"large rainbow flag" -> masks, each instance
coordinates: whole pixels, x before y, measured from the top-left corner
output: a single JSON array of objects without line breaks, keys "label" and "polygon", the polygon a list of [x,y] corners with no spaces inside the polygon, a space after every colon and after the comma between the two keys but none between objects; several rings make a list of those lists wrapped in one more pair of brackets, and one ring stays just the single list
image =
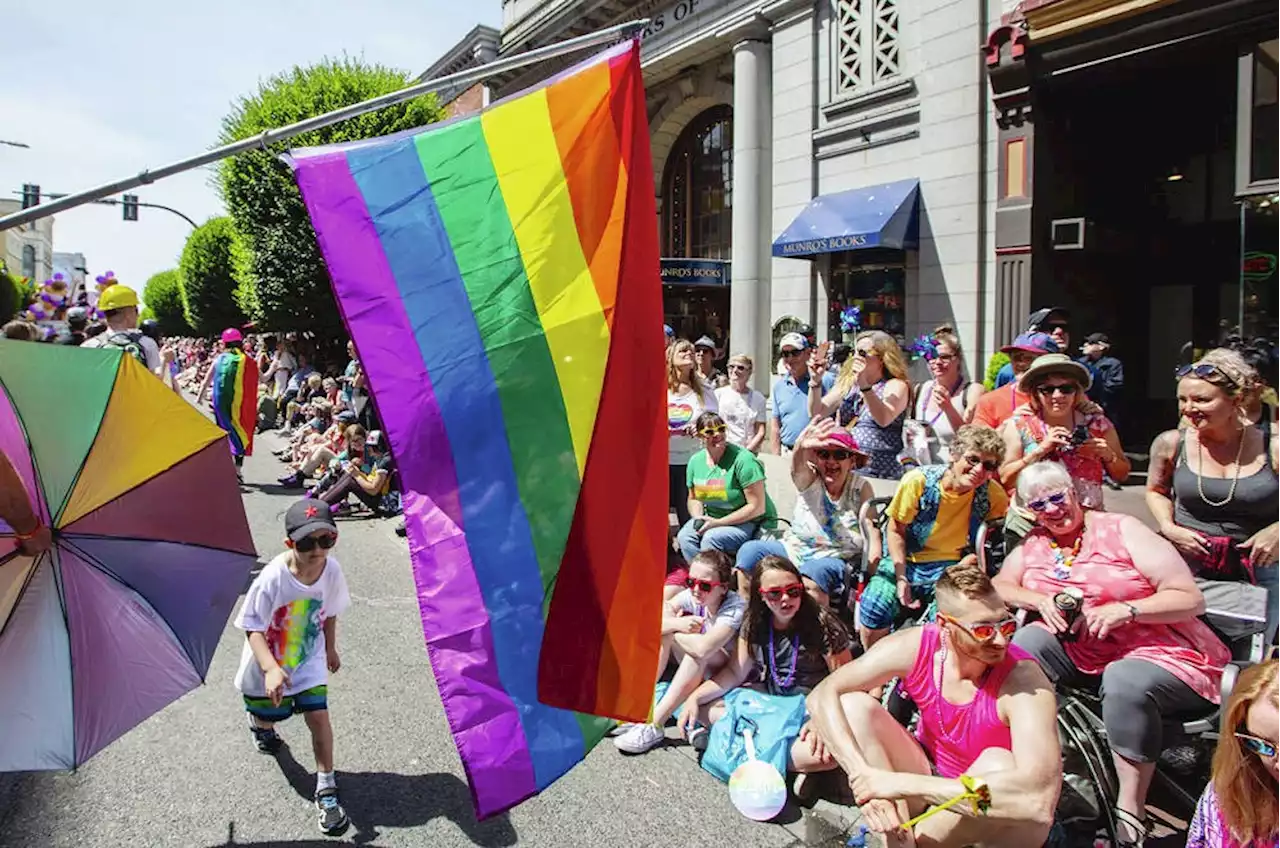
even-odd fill
[{"label": "large rainbow flag", "polygon": [[227,432],[232,454],[236,456],[252,456],[257,420],[257,396],[259,377],[257,363],[241,349],[233,348],[225,351],[216,357],[212,366],[214,373],[211,382],[211,397],[216,423]]},{"label": "large rainbow flag", "polygon": [[651,160],[638,43],[625,43],[479,114],[390,137],[290,152],[292,164],[398,465],[424,635],[442,699],[481,817],[499,812],[542,790],[580,761],[604,733],[603,716],[643,721],[651,706],[657,652],[667,513],[661,302]]}]

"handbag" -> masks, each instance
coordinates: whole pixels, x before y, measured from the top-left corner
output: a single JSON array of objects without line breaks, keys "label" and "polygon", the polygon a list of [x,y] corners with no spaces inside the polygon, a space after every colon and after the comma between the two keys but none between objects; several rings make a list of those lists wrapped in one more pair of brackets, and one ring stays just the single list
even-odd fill
[{"label": "handbag", "polygon": [[702,758],[702,768],[726,784],[734,771],[749,758],[742,730],[749,725],[753,730],[756,758],[772,765],[782,774],[787,772],[789,753],[807,717],[804,695],[778,696],[746,688],[736,688],[724,696],[725,715],[711,727],[707,749]]}]

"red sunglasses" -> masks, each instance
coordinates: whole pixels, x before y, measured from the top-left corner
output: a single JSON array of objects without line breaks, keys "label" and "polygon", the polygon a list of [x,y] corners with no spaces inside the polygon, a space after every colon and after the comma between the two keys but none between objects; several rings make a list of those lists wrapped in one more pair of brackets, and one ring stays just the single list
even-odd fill
[{"label": "red sunglasses", "polygon": [[718,581],[702,580],[691,578],[685,579],[685,586],[689,588],[696,588],[705,593],[712,591],[715,588],[725,585],[724,583]]},{"label": "red sunglasses", "polygon": [[996,622],[980,622],[971,624],[960,621],[951,616],[939,612],[938,617],[958,626],[978,641],[985,642],[993,640],[998,632],[1007,639],[1011,639],[1019,628],[1016,618],[1009,617]]},{"label": "red sunglasses", "polygon": [[767,589],[761,589],[760,594],[766,601],[774,603],[781,601],[784,596],[792,599],[799,598],[804,592],[804,588],[802,584],[798,583],[794,583],[784,587]]}]

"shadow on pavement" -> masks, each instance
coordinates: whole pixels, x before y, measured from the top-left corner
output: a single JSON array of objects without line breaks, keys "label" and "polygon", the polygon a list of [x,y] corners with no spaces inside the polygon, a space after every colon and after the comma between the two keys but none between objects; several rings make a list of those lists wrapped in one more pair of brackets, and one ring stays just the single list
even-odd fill
[{"label": "shadow on pavement", "polygon": [[[338,769],[337,778],[343,806],[352,822],[351,844],[366,846],[379,836],[378,827],[407,828],[420,826],[440,817],[448,818],[476,845],[486,848],[502,848],[516,844],[517,834],[505,813],[480,823],[475,820],[469,788],[457,776],[444,773],[405,775],[382,772],[349,772]],[[309,801],[314,797],[315,775],[295,759],[289,747],[285,745],[276,756],[281,771],[296,792]],[[321,842],[305,840],[287,844],[292,848],[309,848],[314,844],[335,845],[332,840]],[[227,843],[238,848],[247,848],[236,843]]]}]

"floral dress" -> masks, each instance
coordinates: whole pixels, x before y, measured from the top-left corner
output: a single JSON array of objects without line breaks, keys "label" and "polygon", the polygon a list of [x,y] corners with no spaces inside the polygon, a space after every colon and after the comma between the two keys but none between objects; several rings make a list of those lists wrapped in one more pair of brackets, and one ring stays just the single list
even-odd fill
[{"label": "floral dress", "polygon": [[1268,838],[1254,839],[1244,842],[1238,840],[1225,823],[1212,782],[1211,781],[1200,798],[1187,833],[1186,848],[1277,848],[1280,844],[1280,836],[1274,834]]},{"label": "floral dress", "polygon": [[[863,398],[862,393],[855,384],[840,406],[837,413],[837,423],[850,429],[860,448],[869,454],[869,460],[862,472],[868,477],[896,480],[902,478],[905,468],[898,459],[904,448],[903,429],[909,408],[909,403],[898,416],[885,427],[876,422]],[[874,385],[873,390],[881,399],[888,383],[887,378]]]},{"label": "floral dress", "polygon": [[[1062,462],[1073,479],[1077,495],[1081,505],[1088,509],[1102,509],[1104,505],[1103,490],[1105,467],[1099,458],[1086,455],[1072,447],[1055,452],[1046,458]],[[1023,405],[1015,409],[1012,419],[1022,443],[1024,455],[1030,454],[1046,436],[1047,426],[1031,406]],[[1077,413],[1077,423],[1086,426],[1091,438],[1103,436],[1114,427],[1104,414],[1084,415],[1082,421]]]}]

